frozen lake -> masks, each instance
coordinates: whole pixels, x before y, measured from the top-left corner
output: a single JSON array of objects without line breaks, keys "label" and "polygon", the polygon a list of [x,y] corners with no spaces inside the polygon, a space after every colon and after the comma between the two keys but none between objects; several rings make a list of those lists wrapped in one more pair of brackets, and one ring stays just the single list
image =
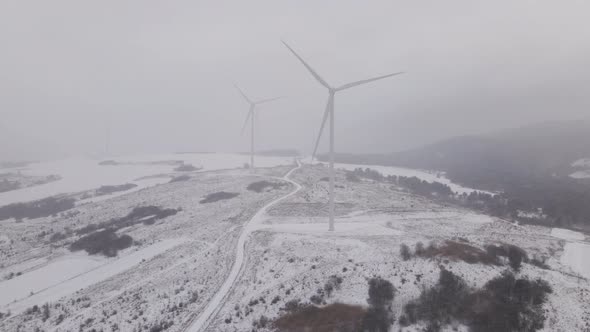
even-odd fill
[{"label": "frozen lake", "polygon": [[590,278],[590,263],[589,259],[590,255],[590,245],[581,243],[573,242],[568,242],[564,248],[564,252],[561,258],[561,263],[568,266],[575,272],[581,275],[586,278]]}]

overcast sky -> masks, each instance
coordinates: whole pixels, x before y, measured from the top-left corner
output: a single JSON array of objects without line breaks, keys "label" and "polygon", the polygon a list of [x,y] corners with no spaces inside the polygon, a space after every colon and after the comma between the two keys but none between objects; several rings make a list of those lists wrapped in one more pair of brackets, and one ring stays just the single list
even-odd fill
[{"label": "overcast sky", "polygon": [[108,140],[111,152],[247,151],[249,138],[239,135],[248,107],[231,84],[238,83],[253,99],[285,95],[289,98],[259,107],[257,141],[259,149],[294,148],[309,153],[318,130],[328,92],[315,81],[279,41],[285,39],[330,83],[335,85],[401,70],[406,74],[342,92],[336,95],[336,150],[342,152],[392,152],[455,135],[471,134],[548,120],[587,118],[590,110],[590,2],[584,0],[406,1],[282,1],[116,0],[88,1],[5,0],[0,2],[0,159],[39,158],[70,154],[94,154],[104,152]]}]

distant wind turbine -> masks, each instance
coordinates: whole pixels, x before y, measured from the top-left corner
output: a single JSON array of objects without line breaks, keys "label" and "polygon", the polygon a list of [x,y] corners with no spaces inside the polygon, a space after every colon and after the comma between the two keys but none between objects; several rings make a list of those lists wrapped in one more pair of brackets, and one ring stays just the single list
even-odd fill
[{"label": "distant wind turbine", "polygon": [[245,93],[235,84],[234,85],[235,87],[242,96],[250,105],[250,107],[241,132],[242,132],[242,136],[248,123],[248,120],[251,120],[251,138],[250,161],[250,168],[253,169],[254,167],[254,138],[255,116],[255,109],[257,105],[277,100],[284,97],[278,97],[254,101],[247,97]]},{"label": "distant wind turbine", "polygon": [[281,41],[305,67],[318,82],[326,88],[328,89],[329,95],[327,104],[312,156],[312,162],[315,157],[325,124],[329,115],[330,119],[330,155],[329,159],[330,173],[329,211],[329,231],[334,231],[334,188],[335,184],[334,159],[334,100],[336,92],[340,91],[375,81],[400,74],[404,72],[399,72],[358,81],[350,83],[337,87],[332,87],[310,66],[285,42]]}]

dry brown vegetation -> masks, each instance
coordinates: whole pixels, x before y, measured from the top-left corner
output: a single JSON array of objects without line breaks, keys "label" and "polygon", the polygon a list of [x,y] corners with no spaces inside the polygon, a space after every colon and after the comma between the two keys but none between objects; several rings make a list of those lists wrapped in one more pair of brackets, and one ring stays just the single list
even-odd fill
[{"label": "dry brown vegetation", "polygon": [[[517,246],[508,244],[490,245],[485,246],[485,250],[466,243],[447,240],[439,245],[431,243],[425,248],[421,242],[417,242],[413,255],[407,245],[403,244],[400,247],[400,254],[405,261],[414,256],[425,258],[435,258],[437,257],[449,259],[456,261],[460,260],[470,264],[503,265],[507,262],[515,271],[519,270],[523,262],[529,262],[526,251]],[[542,264],[534,264],[540,267],[547,268],[547,266]]]},{"label": "dry brown vegetation", "polygon": [[239,193],[227,192],[222,191],[220,192],[212,193],[205,196],[200,202],[202,204],[217,202],[217,201],[231,199],[239,195]]},{"label": "dry brown vegetation", "polygon": [[311,306],[304,306],[290,312],[277,319],[274,323],[275,328],[281,332],[299,332],[303,331],[326,332],[340,331],[345,332],[361,331],[362,322],[366,314],[366,309],[360,306],[351,305],[339,303],[335,303],[323,307]]},{"label": "dry brown vegetation", "polygon": [[444,257],[455,260],[460,260],[470,264],[478,264],[494,265],[498,264],[498,260],[496,256],[489,253],[479,248],[463,243],[448,240],[439,246],[432,245],[424,249],[422,253],[417,252],[416,254],[422,257],[430,258],[439,257]]}]

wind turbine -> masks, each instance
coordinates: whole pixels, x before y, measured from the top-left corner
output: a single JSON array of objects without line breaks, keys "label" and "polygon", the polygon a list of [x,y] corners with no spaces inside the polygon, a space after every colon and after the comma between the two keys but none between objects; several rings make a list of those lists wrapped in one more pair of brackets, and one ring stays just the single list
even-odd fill
[{"label": "wind turbine", "polygon": [[242,129],[242,136],[249,120],[251,120],[251,138],[250,161],[250,168],[253,169],[254,167],[254,139],[255,113],[255,109],[257,105],[273,101],[284,97],[278,97],[254,101],[247,97],[245,93],[235,84],[234,85],[235,87],[242,96],[250,105],[250,107]]},{"label": "wind turbine", "polygon": [[330,118],[330,146],[329,163],[330,171],[329,206],[329,231],[334,231],[334,188],[335,184],[334,159],[334,100],[336,92],[340,91],[396,75],[402,74],[404,72],[399,72],[344,84],[338,87],[332,87],[310,66],[285,42],[281,41],[305,67],[318,82],[326,88],[327,88],[329,93],[328,100],[321,125],[312,156],[312,162],[315,157],[325,124],[329,116]]}]

